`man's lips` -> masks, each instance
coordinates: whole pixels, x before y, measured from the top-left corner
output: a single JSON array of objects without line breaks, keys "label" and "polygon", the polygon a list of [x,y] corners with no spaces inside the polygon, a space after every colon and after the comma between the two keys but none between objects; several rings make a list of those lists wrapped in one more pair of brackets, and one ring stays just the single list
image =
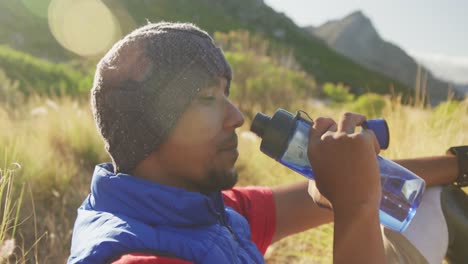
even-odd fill
[{"label": "man's lips", "polygon": [[218,149],[220,151],[229,151],[236,150],[238,145],[238,141],[237,136],[236,134],[232,134],[234,135],[230,137],[226,141],[222,143]]}]

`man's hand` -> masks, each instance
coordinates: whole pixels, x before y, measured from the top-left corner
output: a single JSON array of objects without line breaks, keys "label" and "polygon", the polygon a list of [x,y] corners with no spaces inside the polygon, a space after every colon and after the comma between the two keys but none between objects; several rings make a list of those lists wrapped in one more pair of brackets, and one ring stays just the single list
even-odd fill
[{"label": "man's hand", "polygon": [[[317,188],[315,180],[309,180],[308,183],[308,193],[312,198],[313,200],[319,207],[327,209],[332,209],[332,206],[329,200],[323,196]],[[336,132],[337,130],[337,125],[336,123],[333,119],[329,118],[319,117],[314,120],[313,129],[317,130],[318,131],[329,131]]]},{"label": "man's hand", "polygon": [[[380,201],[381,189],[378,165],[376,155],[380,151],[379,146],[374,134],[371,130],[363,130],[359,132],[355,132],[355,128],[360,125],[366,120],[365,116],[351,113],[345,113],[340,120],[337,127],[331,119],[317,119],[313,127],[310,131],[309,140],[308,157],[314,171],[314,176],[316,180],[316,185],[321,194],[329,201],[334,208],[339,207],[345,207],[347,208],[371,203],[378,207]],[[322,201],[327,201],[317,196]]]},{"label": "man's hand", "polygon": [[335,132],[332,124],[323,125],[318,121],[311,130],[309,136],[308,157],[314,171],[315,183],[320,193],[312,196],[316,200],[323,202],[322,195],[327,199],[334,212],[334,263],[384,263],[384,252],[379,220],[379,209],[381,190],[379,171],[376,155],[380,149],[374,134],[369,130],[363,130],[359,132],[354,132],[356,127],[362,124],[365,120],[364,116],[346,112],[340,120]]}]

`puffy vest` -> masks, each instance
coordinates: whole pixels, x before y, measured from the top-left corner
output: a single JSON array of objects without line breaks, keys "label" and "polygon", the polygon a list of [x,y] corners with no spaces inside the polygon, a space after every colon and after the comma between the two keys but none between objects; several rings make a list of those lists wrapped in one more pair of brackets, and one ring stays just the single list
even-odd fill
[{"label": "puffy vest", "polygon": [[250,229],[247,220],[231,208],[224,205],[220,192],[206,195],[160,184],[124,174],[114,174],[111,163],[96,165],[91,185],[91,192],[78,210],[78,216],[75,223],[72,240],[71,253],[67,263],[107,263],[124,254],[132,252],[153,252],[159,255],[169,255],[197,263],[264,263],[263,257],[255,245],[250,239]]}]

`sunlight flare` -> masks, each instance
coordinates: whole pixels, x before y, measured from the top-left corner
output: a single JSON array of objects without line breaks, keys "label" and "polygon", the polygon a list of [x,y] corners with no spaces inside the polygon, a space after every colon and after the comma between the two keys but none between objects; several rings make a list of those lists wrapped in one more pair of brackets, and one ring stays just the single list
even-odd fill
[{"label": "sunlight flare", "polygon": [[49,26],[52,33],[58,42],[67,49],[82,56],[89,57],[99,55],[105,52],[121,35],[120,27],[117,20],[109,9],[100,0],[84,0],[80,1],[64,0],[52,0],[49,6],[48,15]]}]

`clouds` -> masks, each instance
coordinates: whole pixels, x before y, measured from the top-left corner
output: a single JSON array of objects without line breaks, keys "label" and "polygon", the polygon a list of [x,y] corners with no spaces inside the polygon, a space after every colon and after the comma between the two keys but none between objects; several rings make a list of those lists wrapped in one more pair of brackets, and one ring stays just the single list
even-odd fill
[{"label": "clouds", "polygon": [[419,62],[430,70],[437,77],[445,80],[454,82],[460,84],[468,84],[468,56],[453,56],[441,54],[428,53],[410,52],[411,56],[412,56]]}]

